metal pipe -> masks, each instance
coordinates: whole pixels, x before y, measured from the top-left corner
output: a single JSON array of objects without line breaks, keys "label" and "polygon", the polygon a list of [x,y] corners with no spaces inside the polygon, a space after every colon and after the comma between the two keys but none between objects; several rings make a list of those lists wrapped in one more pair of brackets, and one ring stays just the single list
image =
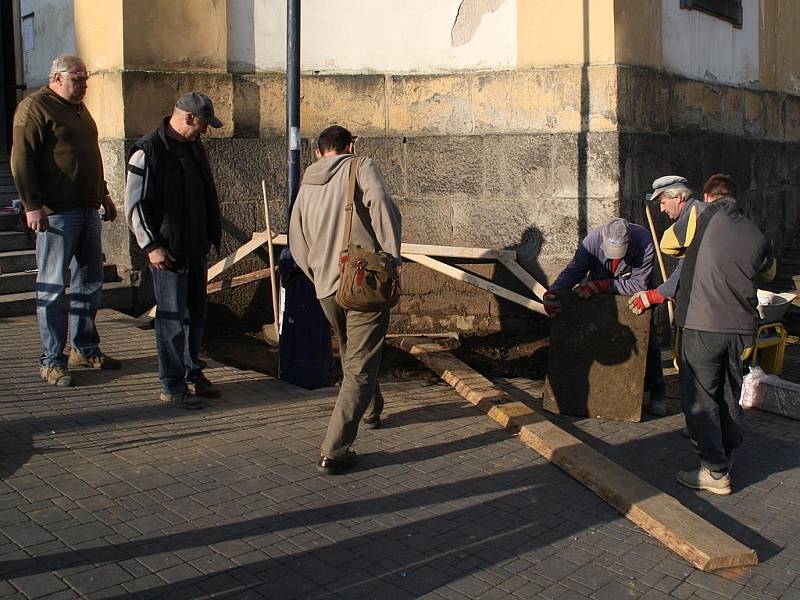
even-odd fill
[{"label": "metal pipe", "polygon": [[299,188],[300,168],[300,151],[301,147],[300,126],[300,0],[287,0],[287,55],[286,78],[286,125],[287,185],[287,220]]}]

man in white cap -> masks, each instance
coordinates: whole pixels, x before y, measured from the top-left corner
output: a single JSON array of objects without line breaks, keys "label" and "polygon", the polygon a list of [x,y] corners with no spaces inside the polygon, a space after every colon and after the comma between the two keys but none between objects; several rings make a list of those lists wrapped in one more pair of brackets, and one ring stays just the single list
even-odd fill
[{"label": "man in white cap", "polygon": [[139,246],[146,255],[152,275],[157,307],[155,328],[161,386],[160,401],[192,410],[203,407],[198,397],[218,398],[219,392],[203,374],[204,363],[199,357],[206,317],[207,254],[212,244],[220,251],[221,225],[218,197],[205,149],[200,139],[210,126],[218,128],[223,125],[216,116],[210,98],[199,92],[191,92],[178,99],[171,114],[163,119],[161,125],[136,142],[129,155],[125,202],[126,220]]},{"label": "man in white cap", "polygon": [[[561,303],[553,292],[560,290],[573,290],[579,297],[586,298],[599,293],[630,295],[645,291],[649,286],[654,264],[655,250],[652,237],[646,228],[626,221],[620,218],[616,218],[589,232],[579,246],[573,258],[542,297],[546,312],[552,317],[561,311]],[[645,387],[650,393],[650,412],[657,416],[666,415],[665,388],[658,347],[654,338],[648,348],[645,378]]]},{"label": "man in white cap", "polygon": [[[685,178],[675,175],[669,175],[656,179],[652,184],[653,192],[647,201],[659,203],[660,211],[665,214],[676,223],[665,232],[664,242],[671,247],[676,245],[675,240],[669,241],[673,236],[685,237],[688,227],[693,230],[697,215],[703,208],[703,203],[694,197]],[[666,300],[675,298],[680,275],[682,262],[679,262],[675,270],[659,287],[638,292],[631,297],[628,304],[631,311],[637,315],[656,305],[662,304]]]}]

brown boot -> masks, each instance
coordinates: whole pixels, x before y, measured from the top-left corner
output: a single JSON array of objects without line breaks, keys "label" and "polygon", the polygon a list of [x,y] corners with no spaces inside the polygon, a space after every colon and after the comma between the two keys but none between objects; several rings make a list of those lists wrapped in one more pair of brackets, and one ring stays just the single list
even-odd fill
[{"label": "brown boot", "polygon": [[61,365],[56,365],[51,367],[40,367],[40,377],[49,384],[59,387],[71,387],[75,385],[72,376],[67,369],[67,368]]},{"label": "brown boot", "polygon": [[116,370],[121,368],[121,362],[102,353],[96,356],[86,356],[81,354],[75,350],[71,349],[68,362],[69,366],[75,368],[88,368],[97,369]]}]

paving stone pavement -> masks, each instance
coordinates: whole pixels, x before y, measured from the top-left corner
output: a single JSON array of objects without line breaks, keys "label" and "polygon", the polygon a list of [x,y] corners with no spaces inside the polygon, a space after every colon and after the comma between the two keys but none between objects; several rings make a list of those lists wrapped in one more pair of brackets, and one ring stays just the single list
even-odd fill
[{"label": "paving stone pavement", "polygon": [[[387,403],[384,428],[360,432],[356,445],[361,459],[359,469],[337,478],[317,475],[315,462],[336,390],[304,391],[263,375],[211,362],[206,374],[222,388],[224,397],[195,413],[159,404],[153,332],[136,328],[129,317],[103,310],[98,319],[104,350],[125,362],[121,372],[79,371],[75,389],[56,389],[39,380],[35,364],[40,351],[34,318],[0,319],[0,588],[0,598],[252,598],[441,599],[544,598],[643,599],[800,598],[800,478],[797,423],[768,414],[749,415],[746,444],[735,465],[737,492],[729,497],[711,497],[681,489],[673,482],[675,469],[691,459],[678,414],[636,425],[563,418],[561,424],[759,551],[764,563],[753,568],[709,574],[697,571],[626,520],[591,493],[499,427],[446,386],[411,380],[390,380],[382,384]],[[515,381],[516,387],[536,391],[536,382]]]}]

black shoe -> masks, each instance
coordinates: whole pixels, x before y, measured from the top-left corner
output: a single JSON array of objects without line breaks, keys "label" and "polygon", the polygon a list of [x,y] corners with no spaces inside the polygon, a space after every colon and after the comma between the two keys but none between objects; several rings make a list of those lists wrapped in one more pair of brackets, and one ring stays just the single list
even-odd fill
[{"label": "black shoe", "polygon": [[340,474],[355,466],[357,460],[355,451],[348,450],[346,454],[339,458],[334,458],[321,456],[317,464],[317,470],[321,473],[327,475],[333,475]]},{"label": "black shoe", "polygon": [[363,419],[362,423],[365,429],[372,430],[380,428],[381,424],[381,420],[380,416],[376,416],[369,419]]}]

